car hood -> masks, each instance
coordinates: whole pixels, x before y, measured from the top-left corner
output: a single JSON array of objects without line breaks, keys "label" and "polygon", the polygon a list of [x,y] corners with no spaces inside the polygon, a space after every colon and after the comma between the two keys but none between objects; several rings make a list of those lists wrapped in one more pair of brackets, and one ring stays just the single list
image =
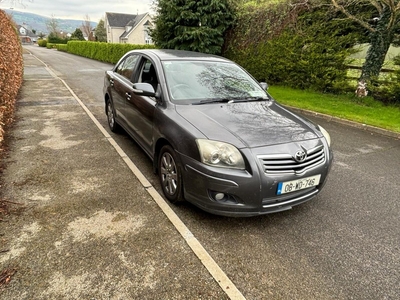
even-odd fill
[{"label": "car hood", "polygon": [[306,140],[317,138],[315,125],[297,116],[279,105],[274,101],[256,101],[252,102],[227,103],[219,104],[187,105],[176,105],[176,112],[203,133],[206,138],[230,143],[239,148],[248,147],[252,148]]}]

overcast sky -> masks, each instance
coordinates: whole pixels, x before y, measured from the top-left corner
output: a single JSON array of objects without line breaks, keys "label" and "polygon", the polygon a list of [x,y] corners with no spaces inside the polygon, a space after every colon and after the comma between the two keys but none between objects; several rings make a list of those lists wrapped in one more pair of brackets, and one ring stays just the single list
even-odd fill
[{"label": "overcast sky", "polygon": [[106,12],[124,13],[131,14],[151,12],[151,4],[154,0],[68,0],[70,1],[62,0],[0,0],[0,9],[8,9],[12,8],[15,10],[37,14],[48,17],[52,17],[64,19],[72,19],[83,20],[87,14],[91,21],[97,22],[104,16]]}]

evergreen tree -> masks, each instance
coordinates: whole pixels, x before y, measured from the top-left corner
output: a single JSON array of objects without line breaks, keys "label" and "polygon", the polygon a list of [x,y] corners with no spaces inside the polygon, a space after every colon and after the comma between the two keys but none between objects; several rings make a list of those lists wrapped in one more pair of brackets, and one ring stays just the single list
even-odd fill
[{"label": "evergreen tree", "polygon": [[232,25],[234,17],[233,9],[230,4],[229,0],[159,0],[156,2],[157,8],[156,7],[157,14],[155,18],[155,28],[151,32],[151,36],[156,45],[160,48],[186,50],[215,54],[220,54],[224,41],[224,35],[227,29]]},{"label": "evergreen tree", "polygon": [[73,40],[85,40],[84,35],[83,37],[83,33],[81,29],[78,28],[72,33],[71,38]]},{"label": "evergreen tree", "polygon": [[106,29],[104,24],[104,20],[102,19],[101,19],[95,29],[95,35],[96,41],[101,42],[107,42],[107,38]]}]

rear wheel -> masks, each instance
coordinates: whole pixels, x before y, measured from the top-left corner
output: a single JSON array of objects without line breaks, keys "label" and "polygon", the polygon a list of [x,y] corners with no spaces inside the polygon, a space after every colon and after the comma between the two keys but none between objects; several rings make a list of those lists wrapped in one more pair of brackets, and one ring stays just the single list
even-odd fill
[{"label": "rear wheel", "polygon": [[106,111],[108,122],[109,127],[112,132],[118,132],[120,128],[118,124],[116,123],[114,110],[113,105],[111,100],[107,100],[106,109]]},{"label": "rear wheel", "polygon": [[163,192],[166,198],[172,203],[176,203],[184,201],[183,195],[183,191],[181,173],[180,169],[177,163],[177,157],[175,151],[169,145],[165,145],[167,146],[162,147],[159,158],[158,167],[159,178]]}]

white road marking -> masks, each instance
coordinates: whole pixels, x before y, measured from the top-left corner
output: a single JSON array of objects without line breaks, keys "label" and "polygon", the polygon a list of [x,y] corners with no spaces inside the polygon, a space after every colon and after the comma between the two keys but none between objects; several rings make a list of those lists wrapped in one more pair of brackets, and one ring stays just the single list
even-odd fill
[{"label": "white road marking", "polygon": [[59,77],[41,60],[31,53],[37,60],[44,64],[47,71],[55,78],[59,79],[64,85],[75,99],[117,152],[150,195],[177,230],[192,250],[230,299],[234,300],[245,299],[243,295],[224,272],[210,255],[173,210],[169,206],[164,199],[149,182],[143,174],[130,159],[122,149],[102,126],[82,101],[78,97],[65,81]]}]

